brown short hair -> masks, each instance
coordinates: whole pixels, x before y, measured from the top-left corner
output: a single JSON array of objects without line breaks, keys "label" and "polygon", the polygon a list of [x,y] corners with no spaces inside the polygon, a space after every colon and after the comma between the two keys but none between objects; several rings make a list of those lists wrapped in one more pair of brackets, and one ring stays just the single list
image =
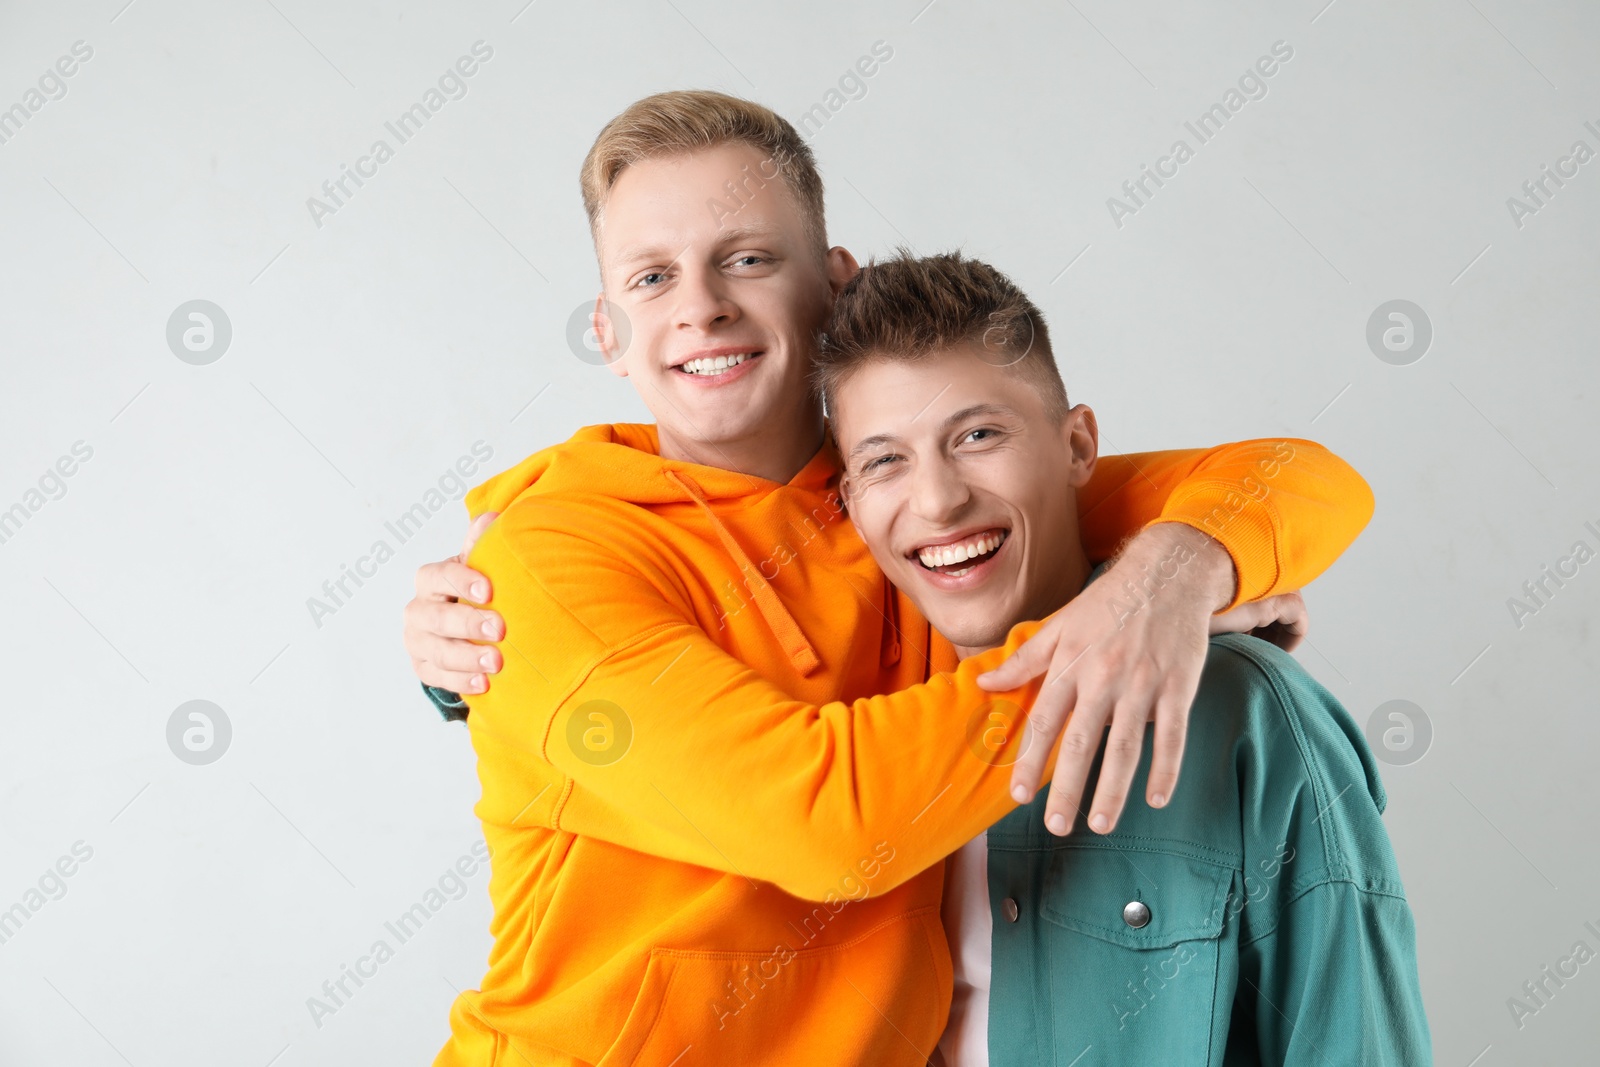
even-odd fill
[{"label": "brown short hair", "polygon": [[[659,93],[636,101],[604,126],[584,159],[580,176],[582,196],[592,233],[598,230],[605,199],[623,170],[644,160],[738,143],[750,145],[766,154],[760,177],[769,180],[780,175],[799,203],[809,235],[819,256],[827,250],[823,184],[812,151],[790,122],[762,105],[716,91],[682,90]],[[769,161],[774,173],[765,173]]]},{"label": "brown short hair", "polygon": [[838,294],[813,373],[813,383],[828,410],[833,410],[836,390],[853,371],[873,360],[914,360],[964,343],[980,344],[991,363],[1010,368],[1029,379],[1045,399],[1051,414],[1059,420],[1071,407],[1051,349],[1046,323],[1040,310],[1009,278],[988,264],[952,252],[920,258],[901,248],[891,260],[870,262]]}]

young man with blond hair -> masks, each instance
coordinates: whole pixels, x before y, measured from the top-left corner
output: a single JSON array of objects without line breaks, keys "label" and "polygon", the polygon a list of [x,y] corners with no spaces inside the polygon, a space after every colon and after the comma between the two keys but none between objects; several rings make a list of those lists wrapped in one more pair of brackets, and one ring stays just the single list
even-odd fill
[{"label": "young man with blond hair", "polygon": [[[632,380],[656,423],[591,427],[479,486],[467,499],[473,515],[498,514],[463,561],[425,566],[407,616],[407,644],[423,682],[466,691],[483,795],[477,807],[492,854],[493,948],[482,986],[457,998],[441,1063],[922,1063],[944,1026],[951,999],[950,957],[940,917],[944,859],[1055,776],[1042,813],[1053,833],[1066,833],[1108,720],[1112,738],[1088,822],[1102,834],[1116,824],[1152,718],[1155,762],[1145,797],[1159,808],[1175,788],[1186,719],[1215,612],[1299,588],[1333,561],[1370,516],[1370,493],[1353,470],[1312,442],[1249,442],[1202,451],[1152,453],[1104,461],[1075,498],[1089,555],[1104,560],[1135,532],[1104,584],[1036,626],[1003,687],[978,681],[1008,657],[995,650],[962,662],[880,570],[841,514],[838,459],[808,382],[832,299],[858,269],[847,250],[826,246],[821,183],[809,150],[786,121],[755,105],[716,93],[671,93],[637,102],[603,130],[583,167],[583,187],[602,275],[595,319],[613,371]],[[954,542],[927,546],[947,568],[1020,549]],[[1124,578],[1150,597],[1107,627]],[[1052,546],[1033,541],[1023,569],[1043,567]],[[1270,607],[1233,615],[1236,628],[1277,616]]]}]

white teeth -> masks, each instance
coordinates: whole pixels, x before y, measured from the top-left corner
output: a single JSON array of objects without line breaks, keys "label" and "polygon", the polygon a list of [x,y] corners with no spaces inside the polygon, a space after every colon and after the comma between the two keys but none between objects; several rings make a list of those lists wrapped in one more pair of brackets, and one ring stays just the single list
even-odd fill
[{"label": "white teeth", "polygon": [[740,364],[749,358],[748,354],[738,354],[731,356],[723,356],[690,360],[681,365],[681,370],[689,374],[715,375]]},{"label": "white teeth", "polygon": [[[953,545],[925,548],[918,551],[918,557],[922,564],[930,569],[959,563],[994,551],[1007,537],[1004,531],[980,536],[969,541]],[[958,571],[946,572],[954,577],[966,573],[973,568],[964,568]]]}]

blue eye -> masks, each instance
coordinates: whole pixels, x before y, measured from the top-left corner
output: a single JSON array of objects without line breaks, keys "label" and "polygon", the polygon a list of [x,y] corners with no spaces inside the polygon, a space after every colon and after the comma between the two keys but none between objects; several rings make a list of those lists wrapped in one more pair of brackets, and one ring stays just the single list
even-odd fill
[{"label": "blue eye", "polygon": [[659,279],[664,278],[664,273],[660,272],[650,272],[639,279],[638,285],[647,287],[653,284],[649,279]]}]

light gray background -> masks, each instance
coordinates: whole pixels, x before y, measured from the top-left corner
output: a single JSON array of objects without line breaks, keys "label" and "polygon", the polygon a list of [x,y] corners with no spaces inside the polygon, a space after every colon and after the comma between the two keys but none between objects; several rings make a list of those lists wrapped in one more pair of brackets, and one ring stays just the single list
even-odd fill
[{"label": "light gray background", "polygon": [[[1600,548],[1600,446],[1593,431],[1600,160],[1593,161],[1519,228],[1505,202],[1580,139],[1600,150],[1599,8],[1586,0],[991,3],[961,0],[773,5],[677,0],[622,4],[108,0],[0,6],[0,109],[14,104],[80,39],[94,54],[0,151],[0,510],[18,503],[78,440],[94,453],[0,548],[6,721],[0,768],[0,910],[19,902],[78,840],[94,854],[0,949],[0,1063],[77,1065],[426,1063],[445,1037],[448,1002],[483,973],[489,912],[482,871],[320,1028],[306,1005],[473,846],[476,781],[468,738],[423,704],[397,636],[415,565],[455,552],[466,516],[452,499],[349,601],[316,626],[306,602],[377,539],[479,440],[494,452],[473,482],[588,423],[648,417],[627,384],[573,356],[565,324],[596,287],[576,168],[599,125],[640,94],[704,86],[751,96],[796,121],[881,39],[894,55],[812,138],[827,181],[831,237],[859,254],[961,247],[1006,269],[1045,307],[1072,396],[1096,406],[1110,451],[1191,446],[1253,436],[1313,436],[1353,462],[1377,492],[1377,517],[1344,559],[1309,590],[1315,630],[1300,659],[1364,722],[1389,699],[1415,701],[1434,729],[1425,759],[1385,768],[1391,829],[1418,921],[1424,987],[1441,1065],[1575,1063],[1594,1059],[1600,963],[1587,965],[1518,1029],[1506,1001],[1597,927],[1595,655],[1600,562],[1590,563],[1519,629],[1506,602],[1581,539]],[[495,52],[454,100],[319,229],[305,202],[360,155],[478,39]],[[1278,39],[1295,57],[1132,218],[1114,226],[1105,201],[1159,156]],[[1366,346],[1367,317],[1391,298],[1419,303],[1436,334],[1419,363],[1389,366]],[[165,342],[168,316],[193,298],[216,302],[232,321],[232,346],[210,366],[182,363]],[[168,750],[167,720],[193,698],[223,707],[234,733],[223,759],[192,767]]]}]

